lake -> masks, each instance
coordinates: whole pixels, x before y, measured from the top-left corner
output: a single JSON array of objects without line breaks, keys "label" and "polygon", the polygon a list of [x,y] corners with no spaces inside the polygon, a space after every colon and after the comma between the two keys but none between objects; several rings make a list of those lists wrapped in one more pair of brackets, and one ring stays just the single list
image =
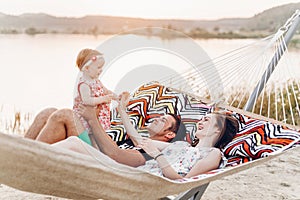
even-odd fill
[{"label": "lake", "polygon": [[[210,58],[214,58],[232,50],[252,43],[256,41],[252,39],[238,39],[228,40],[220,39],[198,40],[187,41],[186,39],[166,40],[155,39],[159,44],[156,48],[147,49],[135,48],[134,51],[129,50],[117,58],[109,58],[110,54],[117,53],[123,43],[114,38],[115,44],[110,43],[114,36],[103,35],[99,36],[79,35],[38,35],[32,36],[22,35],[0,35],[0,52],[1,58],[0,89],[1,93],[0,98],[0,121],[3,130],[3,124],[11,124],[15,113],[17,112],[34,114],[46,107],[52,107],[61,108],[66,107],[71,108],[73,99],[73,90],[78,71],[75,65],[77,53],[83,48],[96,48],[102,45],[103,49],[111,48],[103,53],[110,59],[108,65],[101,78],[105,86],[112,90],[119,92],[124,89],[116,88],[122,86],[131,90],[137,86],[127,81],[132,77],[128,76],[124,80],[124,76],[138,68],[142,71],[149,65],[153,65],[154,73],[161,78],[170,71],[180,73],[193,65],[193,63],[183,59],[176,52],[192,52],[194,58],[196,52],[192,50],[199,48],[192,43],[198,44],[203,50],[206,57]],[[291,51],[290,56],[295,64],[299,68],[300,64],[299,51]],[[142,77],[140,81],[153,78],[150,73],[144,73],[145,77]],[[175,53],[161,48],[160,44],[167,49],[175,49]],[[156,71],[163,68],[167,71]],[[109,54],[106,52],[112,50]]]}]

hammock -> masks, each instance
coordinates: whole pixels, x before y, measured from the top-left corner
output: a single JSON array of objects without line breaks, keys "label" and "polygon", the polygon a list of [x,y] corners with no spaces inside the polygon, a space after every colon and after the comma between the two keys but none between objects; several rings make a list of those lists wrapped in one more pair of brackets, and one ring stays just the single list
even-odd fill
[{"label": "hammock", "polygon": [[106,199],[157,199],[172,194],[176,194],[220,178],[252,167],[261,163],[269,160],[276,156],[275,154],[265,158],[243,164],[236,168],[226,168],[222,170],[216,170],[211,172],[204,177],[199,176],[196,180],[172,181],[165,178],[152,175],[141,171],[135,168],[127,167],[116,162],[103,155],[101,161],[90,158],[77,153],[62,149],[54,148],[46,144],[40,143],[0,133],[0,177],[1,183],[18,189],[35,193],[52,195],[60,197],[75,199],[97,199],[101,198]]},{"label": "hammock", "polygon": [[[177,194],[196,187],[207,184],[212,181],[231,174],[236,173],[267,161],[280,154],[285,150],[299,145],[300,134],[299,130],[292,129],[260,119],[253,118],[237,112],[227,110],[240,121],[240,131],[235,139],[225,147],[224,152],[229,159],[226,169],[219,169],[188,179],[184,179],[177,181],[171,181],[166,178],[153,175],[131,167],[120,164],[101,154],[96,158],[85,157],[81,154],[64,149],[59,149],[46,144],[10,135],[0,133],[0,183],[22,190],[36,193],[52,195],[60,197],[76,199],[98,198],[107,199],[138,199],[142,198],[156,199],[173,194]],[[168,111],[181,111],[183,121],[187,128],[187,140],[191,140],[196,127],[196,122],[212,108],[193,97],[161,85],[157,83],[150,83],[142,86],[138,89],[129,103],[128,110],[132,120],[138,122],[146,122],[140,128],[143,135],[143,128],[147,123],[145,119],[157,113]],[[115,138],[126,133],[120,133],[123,129],[115,117],[110,134],[114,133]],[[150,108],[143,117],[142,112],[145,108]]]},{"label": "hammock", "polygon": [[[234,70],[229,72],[233,75],[226,79],[222,76],[228,76],[228,71],[219,67],[220,76],[224,83],[223,86],[213,84],[213,77],[205,77],[211,83],[201,82],[201,70],[208,70],[204,63],[185,73],[187,79],[192,79],[191,90],[183,92],[179,89],[185,88],[175,77],[167,78],[159,83],[153,82],[143,85],[136,90],[131,99],[128,106],[128,112],[132,121],[139,129],[141,136],[146,134],[145,127],[150,123],[149,119],[167,112],[176,113],[180,115],[187,129],[186,140],[191,141],[196,128],[196,122],[207,113],[212,111],[217,106],[239,120],[240,130],[235,139],[222,150],[228,159],[227,168],[219,169],[188,179],[184,178],[176,181],[172,181],[166,178],[153,175],[118,163],[104,155],[99,154],[98,158],[91,158],[68,150],[55,148],[49,145],[13,136],[0,133],[0,183],[22,190],[36,193],[52,195],[60,197],[76,199],[157,199],[170,195],[183,193],[177,199],[186,199],[200,190],[204,191],[208,183],[219,178],[245,170],[271,159],[293,147],[300,146],[300,134],[299,123],[295,116],[299,116],[299,81],[292,79],[293,87],[285,86],[277,86],[278,94],[275,99],[270,97],[272,89],[268,89],[266,70],[258,70],[262,81],[252,87],[248,84],[249,88],[253,88],[254,102],[246,101],[241,89],[231,88],[238,82],[234,73],[239,73],[243,66],[249,70],[251,63],[257,60],[262,54],[264,59],[271,61],[262,51],[258,52],[257,58],[250,59],[249,46],[238,50],[216,59],[216,66],[232,63]],[[117,112],[112,110],[112,129],[108,132],[116,142],[127,138]],[[268,41],[268,45],[263,50],[270,48],[270,40],[276,43],[278,37],[284,45],[280,47],[286,50],[285,40],[282,39],[283,34],[275,34],[276,40],[268,38],[262,42]],[[266,104],[259,100],[263,94],[269,95],[267,99],[277,102],[283,102],[281,106],[270,102]],[[274,106],[266,110],[283,110],[272,116],[270,112],[264,112],[265,105]],[[237,98],[225,95],[228,89],[237,90]],[[290,105],[289,112],[293,117],[288,118],[283,109]],[[260,88],[262,82],[265,87],[261,91],[254,88]],[[215,85],[215,88],[206,88],[207,85]],[[244,50],[248,51],[244,56],[240,55]],[[284,94],[283,90],[289,91],[288,95]],[[242,59],[241,63],[236,63],[238,59]],[[283,97],[290,97],[286,102]],[[268,83],[272,82],[274,73]],[[275,68],[273,60],[271,66]],[[200,192],[197,198],[202,197]],[[249,80],[255,79],[248,76]],[[295,17],[299,18],[299,12]],[[279,61],[279,55],[275,60]],[[189,190],[191,192],[181,193]],[[247,108],[246,111],[240,108]],[[198,78],[195,74],[200,74]]]}]

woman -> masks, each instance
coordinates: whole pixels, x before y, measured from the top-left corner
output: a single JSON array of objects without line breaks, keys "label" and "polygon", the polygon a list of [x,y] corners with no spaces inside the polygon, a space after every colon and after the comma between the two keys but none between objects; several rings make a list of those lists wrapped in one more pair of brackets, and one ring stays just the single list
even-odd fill
[{"label": "woman", "polygon": [[[199,121],[196,136],[198,142],[191,145],[186,142],[176,142],[172,144],[144,138],[140,139],[139,146],[145,150],[148,154],[154,158],[154,160],[147,161],[145,165],[139,167],[139,168],[155,174],[159,174],[171,179],[180,179],[183,177],[192,177],[214,169],[217,169],[220,163],[222,156],[221,150],[220,149],[230,142],[235,135],[238,129],[238,124],[237,120],[227,115],[213,113],[215,114],[209,114]],[[83,142],[76,137],[70,137],[67,139],[53,145],[66,148],[97,158],[102,153]],[[99,126],[95,115],[87,114],[87,115],[82,112],[82,114],[92,126],[96,123]],[[104,137],[108,137],[103,128],[100,125],[101,130],[98,135]]]},{"label": "woman", "polygon": [[197,131],[195,134],[196,138],[192,145],[184,141],[180,141],[173,143],[166,143],[155,141],[145,138],[139,146],[145,150],[148,154],[155,159],[147,161],[145,165],[140,167],[139,168],[154,174],[162,175],[171,179],[179,179],[183,177],[189,178],[206,172],[218,168],[222,158],[221,148],[225,147],[232,139],[236,134],[238,130],[238,123],[236,119],[230,116],[223,114],[214,113],[212,114],[208,114],[199,121]]}]

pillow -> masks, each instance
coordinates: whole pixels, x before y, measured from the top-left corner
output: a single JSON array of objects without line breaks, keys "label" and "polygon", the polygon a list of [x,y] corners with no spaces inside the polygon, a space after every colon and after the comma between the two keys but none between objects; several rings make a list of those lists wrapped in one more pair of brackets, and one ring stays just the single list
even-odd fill
[{"label": "pillow", "polygon": [[296,130],[291,129],[285,126],[275,124],[262,120],[255,119],[238,113],[232,113],[232,115],[238,119],[240,127],[239,131],[233,140],[224,149],[224,155],[230,159],[227,165],[234,165],[246,162],[263,157],[267,156],[271,153],[280,149],[290,144],[294,141],[300,138],[300,132]]},{"label": "pillow", "polygon": [[[158,82],[150,82],[139,87],[133,94],[131,98],[127,107],[127,111],[132,122],[136,127],[139,133],[143,136],[148,136],[146,128],[151,121],[156,117],[158,117],[167,113],[171,113],[179,115],[186,128],[186,140],[190,141],[193,139],[196,128],[196,124],[199,120],[203,116],[208,112],[210,112],[210,107],[201,101],[194,98],[177,90],[160,85]],[[113,140],[117,141],[121,141],[126,139],[126,132],[116,109],[111,111],[111,129],[106,132],[111,136]]]},{"label": "pillow", "polygon": [[[131,121],[136,127],[141,135],[148,136],[146,128],[148,124],[152,122],[153,118],[158,117],[166,113],[174,113],[180,116],[186,128],[186,141],[191,142],[194,138],[194,134],[196,130],[196,123],[207,113],[211,112],[211,107],[199,100],[189,95],[174,89],[163,86],[156,82],[150,82],[139,87],[133,94],[127,107],[127,111]],[[234,165],[250,161],[259,158],[267,156],[271,153],[280,149],[288,145],[295,140],[300,138],[299,130],[294,130],[284,126],[271,123],[267,121],[257,119],[241,114],[227,110],[227,114],[230,114],[239,121],[239,131],[233,140],[223,150],[224,154],[228,159],[227,165]],[[126,133],[116,109],[111,111],[111,129],[106,132],[116,141],[121,141],[127,138]]]}]

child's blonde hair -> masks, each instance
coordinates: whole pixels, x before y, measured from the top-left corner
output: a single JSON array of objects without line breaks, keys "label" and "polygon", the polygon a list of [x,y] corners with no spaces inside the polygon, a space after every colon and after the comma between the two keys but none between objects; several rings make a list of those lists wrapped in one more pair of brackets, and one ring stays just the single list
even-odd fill
[{"label": "child's blonde hair", "polygon": [[81,70],[84,65],[91,59],[95,56],[103,55],[103,54],[96,50],[92,49],[90,49],[86,48],[86,49],[81,50],[78,55],[77,58],[76,63],[77,67]]}]

